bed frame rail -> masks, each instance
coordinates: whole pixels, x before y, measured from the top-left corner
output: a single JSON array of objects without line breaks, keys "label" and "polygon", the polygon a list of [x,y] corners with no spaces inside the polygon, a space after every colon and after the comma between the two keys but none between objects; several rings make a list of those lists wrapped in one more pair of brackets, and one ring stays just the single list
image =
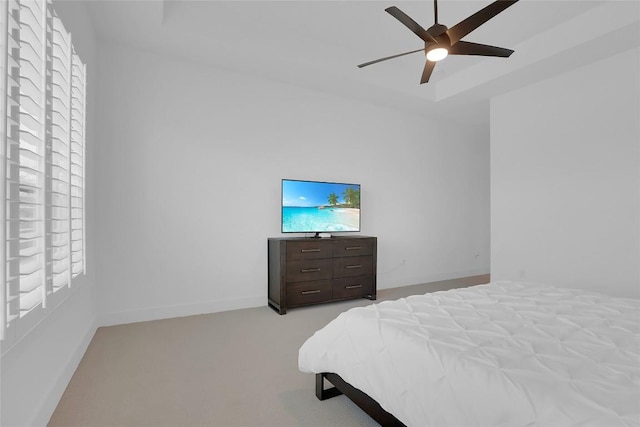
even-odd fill
[{"label": "bed frame rail", "polygon": [[[316,375],[316,397],[321,401],[343,394],[345,395],[371,417],[382,426],[397,427],[406,427],[402,422],[386,411],[372,398],[360,390],[354,387],[345,381],[338,375],[334,373],[320,373]],[[326,379],[334,386],[327,389],[324,388],[324,380]]]}]

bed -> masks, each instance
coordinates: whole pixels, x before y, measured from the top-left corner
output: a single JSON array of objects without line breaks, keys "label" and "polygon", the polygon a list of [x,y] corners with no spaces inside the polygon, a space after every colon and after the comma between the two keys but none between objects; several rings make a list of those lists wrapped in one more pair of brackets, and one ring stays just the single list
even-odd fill
[{"label": "bed", "polygon": [[[382,425],[440,426],[640,426],[640,299],[616,298],[590,292],[529,283],[495,282],[489,284],[413,296],[352,309],[340,315],[306,341],[299,351],[299,370],[316,374],[316,395],[322,399],[345,393]],[[325,379],[337,387],[325,389]]]}]

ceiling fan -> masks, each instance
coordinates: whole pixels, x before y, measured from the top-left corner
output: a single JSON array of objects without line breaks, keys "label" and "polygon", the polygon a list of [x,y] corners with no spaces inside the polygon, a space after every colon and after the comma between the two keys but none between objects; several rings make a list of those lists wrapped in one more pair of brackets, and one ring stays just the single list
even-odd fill
[{"label": "ceiling fan", "polygon": [[357,65],[359,68],[425,50],[426,60],[421,79],[420,84],[428,83],[437,61],[443,59],[448,55],[472,55],[502,57],[509,57],[514,51],[510,49],[463,41],[461,39],[498,14],[519,0],[497,0],[450,28],[438,22],[438,11],[437,0],[434,0],[434,7],[435,23],[426,30],[411,18],[395,6],[384,9],[390,14],[416,34],[425,44],[424,48],[398,54]]}]

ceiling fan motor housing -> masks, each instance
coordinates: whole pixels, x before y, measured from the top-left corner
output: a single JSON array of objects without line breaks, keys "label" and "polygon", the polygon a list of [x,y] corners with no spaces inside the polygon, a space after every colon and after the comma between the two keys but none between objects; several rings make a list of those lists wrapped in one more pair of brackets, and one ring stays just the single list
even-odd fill
[{"label": "ceiling fan motor housing", "polygon": [[444,25],[437,23],[427,29],[427,31],[431,36],[437,40],[442,36],[446,37],[446,38],[448,42],[449,38],[446,32],[448,29],[448,27]]},{"label": "ceiling fan motor housing", "polygon": [[446,32],[448,29],[448,27],[444,25],[436,23],[427,30],[427,33],[432,36],[436,43],[429,41],[425,41],[425,53],[437,48],[443,48],[447,49],[451,46],[450,39]]}]

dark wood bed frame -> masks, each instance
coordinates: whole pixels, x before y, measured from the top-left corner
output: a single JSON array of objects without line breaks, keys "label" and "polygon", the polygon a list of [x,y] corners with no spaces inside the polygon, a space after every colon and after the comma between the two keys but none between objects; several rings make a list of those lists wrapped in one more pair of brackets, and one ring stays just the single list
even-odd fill
[{"label": "dark wood bed frame", "polygon": [[[354,387],[345,381],[338,375],[334,373],[320,373],[316,375],[316,384],[315,389],[317,398],[322,401],[342,394],[346,396],[382,426],[406,427],[404,424],[391,414],[386,411],[372,398],[360,390]],[[326,379],[335,387],[324,389],[324,379]]]}]

